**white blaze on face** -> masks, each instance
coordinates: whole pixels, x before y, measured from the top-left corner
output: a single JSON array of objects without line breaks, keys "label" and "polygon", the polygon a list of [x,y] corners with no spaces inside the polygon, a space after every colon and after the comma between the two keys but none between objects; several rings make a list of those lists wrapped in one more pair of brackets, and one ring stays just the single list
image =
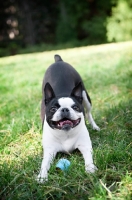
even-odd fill
[{"label": "white blaze on face", "polygon": [[64,108],[70,109],[69,110],[71,118],[71,120],[78,120],[76,119],[81,118],[82,114],[82,111],[81,113],[76,111],[72,109],[72,107],[75,103],[72,99],[68,97],[63,97],[65,98],[60,98],[58,101],[58,102],[60,106],[61,107],[57,110],[52,119],[53,121],[57,121],[61,120],[61,110]]},{"label": "white blaze on face", "polygon": [[75,103],[71,98],[67,97],[63,98],[61,98],[58,100],[59,104],[62,108],[71,108],[71,105],[72,107]]}]

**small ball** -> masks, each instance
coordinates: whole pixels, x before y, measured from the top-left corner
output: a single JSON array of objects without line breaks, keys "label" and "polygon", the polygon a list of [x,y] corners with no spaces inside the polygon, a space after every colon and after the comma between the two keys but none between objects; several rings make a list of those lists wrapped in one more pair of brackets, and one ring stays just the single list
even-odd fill
[{"label": "small ball", "polygon": [[56,167],[62,170],[63,171],[67,171],[70,165],[70,161],[66,159],[63,158],[61,159],[57,162]]}]

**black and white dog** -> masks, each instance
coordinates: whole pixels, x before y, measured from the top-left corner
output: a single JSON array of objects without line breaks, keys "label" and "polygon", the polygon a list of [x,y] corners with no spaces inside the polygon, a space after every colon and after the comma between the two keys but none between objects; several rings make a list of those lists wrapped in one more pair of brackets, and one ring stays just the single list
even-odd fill
[{"label": "black and white dog", "polygon": [[73,67],[67,63],[63,61],[59,55],[55,55],[55,63],[50,66],[47,70],[44,77],[43,84],[42,88],[43,96],[41,107],[41,116],[43,123],[43,143],[44,153],[40,172],[37,179],[40,183],[48,179],[48,171],[50,167],[51,162],[58,152],[64,152],[66,153],[71,152],[75,149],[79,149],[83,156],[85,161],[85,168],[86,172],[92,173],[98,168],[93,164],[92,151],[92,146],[88,131],[86,127],[85,122],[84,115],[86,115],[93,129],[100,130],[93,119],[91,112],[91,101],[88,95],[81,78],[77,71]]}]

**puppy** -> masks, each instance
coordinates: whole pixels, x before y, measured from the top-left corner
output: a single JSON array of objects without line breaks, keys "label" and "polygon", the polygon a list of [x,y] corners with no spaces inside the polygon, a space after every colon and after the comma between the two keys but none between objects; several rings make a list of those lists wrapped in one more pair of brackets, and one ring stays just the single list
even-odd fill
[{"label": "puppy", "polygon": [[41,116],[43,124],[43,142],[44,153],[40,171],[37,179],[40,183],[48,180],[48,171],[50,167],[51,162],[55,157],[58,152],[62,152],[69,153],[76,149],[79,149],[83,156],[85,161],[85,170],[89,173],[93,173],[97,169],[93,162],[92,153],[92,146],[88,131],[86,127],[85,122],[84,115],[86,110],[86,115],[93,129],[100,130],[93,119],[91,112],[91,101],[89,96],[85,88],[82,80],[80,76],[76,70],[72,66],[67,63],[63,61],[59,55],[55,55],[55,63],[50,66],[47,70],[45,74],[42,87],[42,91],[43,95],[41,107]]}]

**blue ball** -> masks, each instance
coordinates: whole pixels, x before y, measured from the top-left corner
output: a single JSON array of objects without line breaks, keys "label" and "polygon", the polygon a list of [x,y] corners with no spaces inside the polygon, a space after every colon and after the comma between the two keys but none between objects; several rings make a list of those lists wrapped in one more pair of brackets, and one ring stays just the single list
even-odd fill
[{"label": "blue ball", "polygon": [[61,159],[57,162],[56,167],[62,170],[63,171],[67,171],[70,165],[70,161],[66,159],[62,158],[64,159]]}]

